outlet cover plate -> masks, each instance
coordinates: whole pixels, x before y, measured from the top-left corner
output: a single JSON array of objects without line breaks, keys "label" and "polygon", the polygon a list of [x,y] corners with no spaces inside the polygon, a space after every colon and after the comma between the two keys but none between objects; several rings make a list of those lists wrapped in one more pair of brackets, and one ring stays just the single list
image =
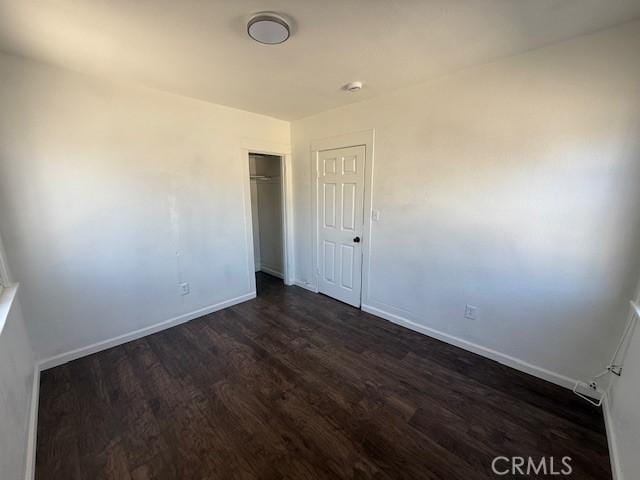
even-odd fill
[{"label": "outlet cover plate", "polygon": [[477,307],[473,305],[467,304],[465,307],[464,317],[471,320],[476,320],[477,318]]}]

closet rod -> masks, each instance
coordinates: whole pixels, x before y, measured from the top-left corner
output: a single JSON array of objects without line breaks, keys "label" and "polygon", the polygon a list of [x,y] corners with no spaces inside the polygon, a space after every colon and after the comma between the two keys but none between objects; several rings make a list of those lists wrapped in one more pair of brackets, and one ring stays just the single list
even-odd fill
[{"label": "closet rod", "polygon": [[255,180],[265,180],[281,178],[279,176],[275,176],[259,175],[250,175],[250,179]]}]

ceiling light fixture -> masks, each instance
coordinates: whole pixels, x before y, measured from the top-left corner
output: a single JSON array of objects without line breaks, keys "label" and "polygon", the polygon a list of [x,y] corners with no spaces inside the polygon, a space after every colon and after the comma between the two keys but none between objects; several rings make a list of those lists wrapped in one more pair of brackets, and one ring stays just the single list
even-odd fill
[{"label": "ceiling light fixture", "polygon": [[291,33],[289,24],[282,16],[269,12],[261,12],[254,15],[249,21],[247,25],[247,32],[250,37],[257,42],[270,45],[279,44],[283,43],[289,38]]},{"label": "ceiling light fixture", "polygon": [[353,92],[361,90],[363,86],[363,83],[359,81],[353,81],[343,86],[343,89],[350,92]]}]

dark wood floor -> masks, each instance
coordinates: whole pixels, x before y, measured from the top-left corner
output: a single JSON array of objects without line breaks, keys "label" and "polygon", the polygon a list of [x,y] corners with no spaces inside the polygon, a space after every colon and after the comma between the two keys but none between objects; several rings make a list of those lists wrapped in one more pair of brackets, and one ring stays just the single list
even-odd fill
[{"label": "dark wood floor", "polygon": [[459,479],[510,478],[493,476],[490,466],[494,456],[571,457],[574,479],[611,479],[602,413],[561,388],[377,318],[323,296],[294,287],[285,287],[273,277],[258,275],[259,298],[136,341],[49,370],[42,373],[37,452],[37,479],[283,479],[364,478],[393,479]]}]

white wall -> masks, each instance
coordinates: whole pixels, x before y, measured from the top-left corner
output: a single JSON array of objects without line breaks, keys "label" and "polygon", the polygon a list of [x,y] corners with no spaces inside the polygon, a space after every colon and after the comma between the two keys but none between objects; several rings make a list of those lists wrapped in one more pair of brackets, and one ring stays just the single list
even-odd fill
[{"label": "white wall", "polygon": [[260,227],[259,216],[258,201],[257,180],[251,180],[250,183],[251,208],[252,216],[252,233],[253,241],[254,263],[254,271],[260,271],[261,260],[260,255]]},{"label": "white wall", "polygon": [[25,476],[26,458],[30,409],[33,386],[34,362],[32,351],[27,335],[18,299],[14,298],[6,317],[6,311],[9,307],[9,297],[13,298],[15,287],[0,294],[0,475],[3,480],[22,480]]},{"label": "white wall", "polygon": [[258,181],[257,186],[258,203],[259,207],[260,239],[260,254],[261,270],[281,277],[284,275],[283,260],[283,229],[282,206],[282,187],[280,179],[275,179],[268,181]]},{"label": "white wall", "polygon": [[[247,173],[246,152],[240,153],[245,137],[260,142],[289,143],[289,123],[275,119],[142,88],[125,87],[2,54],[0,62],[0,222],[5,233],[5,245],[15,278],[22,282],[22,305],[38,360],[139,329],[205,307],[250,293],[249,245],[246,241],[244,191]],[[191,293],[184,297],[179,294],[179,282],[190,282]]]},{"label": "white wall", "polygon": [[613,435],[617,451],[620,473],[617,480],[631,480],[640,478],[640,458],[638,454],[640,443],[640,338],[639,328],[636,328],[635,334],[631,340],[625,361],[622,376],[614,385],[610,394],[608,407],[610,411],[611,427],[609,434]]},{"label": "white wall", "polygon": [[[369,295],[362,302],[414,322],[572,378],[588,378],[603,368],[618,338],[637,274],[640,146],[640,54],[640,23],[634,23],[472,69],[380,98],[319,114],[292,123],[295,209],[297,281],[314,282],[312,252],[310,144],[313,140],[375,128],[373,208],[381,211],[380,221],[373,224]],[[479,320],[471,321],[462,318],[466,303],[478,306]]]},{"label": "white wall", "polygon": [[640,327],[636,321],[629,340],[624,346],[618,362],[622,360],[623,366],[622,374],[620,378],[613,377],[613,384],[607,400],[608,417],[609,421],[608,428],[609,439],[615,450],[612,454],[617,462],[618,475],[616,480],[631,480],[640,478],[640,458],[638,454],[640,443]]}]

